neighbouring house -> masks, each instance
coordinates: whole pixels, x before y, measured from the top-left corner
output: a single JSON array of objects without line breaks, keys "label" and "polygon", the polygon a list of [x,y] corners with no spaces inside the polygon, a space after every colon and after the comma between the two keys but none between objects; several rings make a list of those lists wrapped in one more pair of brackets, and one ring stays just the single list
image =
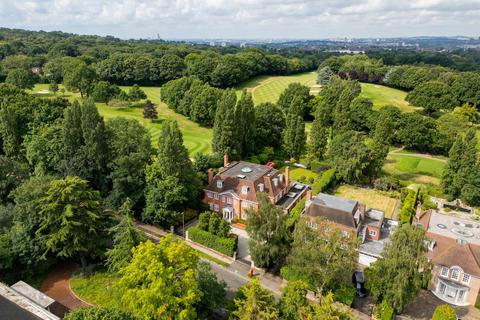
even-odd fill
[{"label": "neighbouring house", "polygon": [[212,169],[208,170],[208,184],[204,191],[204,197],[203,201],[208,205],[211,210],[222,214],[223,218],[229,221],[235,220],[247,220],[246,212],[250,209],[258,210],[258,204],[257,193],[262,192],[266,194],[272,203],[278,204],[287,212],[292,208],[304,194],[308,187],[302,184],[290,181],[288,166],[284,174],[270,166],[256,164],[243,161],[239,161],[229,162],[228,156],[224,155],[224,165],[215,176]]},{"label": "neighbouring house", "polygon": [[359,251],[359,264],[363,267],[368,266],[380,258],[385,244],[389,241],[391,233],[398,224],[398,222],[385,218],[384,212],[376,209],[370,209],[366,210],[366,206],[356,201],[342,198],[327,194],[320,193],[313,198],[308,190],[306,205],[304,215],[309,218],[308,223],[311,228],[315,228],[315,218],[322,217],[335,223],[345,236],[351,236],[358,237],[360,242]]},{"label": "neighbouring house", "polygon": [[62,318],[66,310],[62,310],[61,316],[54,314],[55,311],[61,311],[57,308],[55,300],[49,297],[25,283],[21,281],[10,287],[0,282],[0,319],[25,320],[58,320]]},{"label": "neighbouring house", "polygon": [[445,214],[441,213],[436,210],[428,210],[423,212],[418,210],[413,223],[417,226],[423,228],[430,241],[427,255],[433,266],[432,271],[432,278],[430,286],[430,290],[439,298],[444,301],[451,304],[460,306],[469,305],[474,305],[480,290],[480,223],[471,219],[459,215]]}]

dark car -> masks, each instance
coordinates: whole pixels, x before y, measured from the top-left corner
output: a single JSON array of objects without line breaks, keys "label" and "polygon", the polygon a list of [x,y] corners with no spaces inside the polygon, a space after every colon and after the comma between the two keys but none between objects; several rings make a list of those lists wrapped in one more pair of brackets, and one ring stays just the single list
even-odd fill
[{"label": "dark car", "polygon": [[359,272],[354,272],[352,276],[352,282],[353,284],[356,289],[356,295],[360,297],[365,297],[369,294],[368,293],[367,289],[365,289],[365,277],[363,272],[361,272],[357,271]]}]

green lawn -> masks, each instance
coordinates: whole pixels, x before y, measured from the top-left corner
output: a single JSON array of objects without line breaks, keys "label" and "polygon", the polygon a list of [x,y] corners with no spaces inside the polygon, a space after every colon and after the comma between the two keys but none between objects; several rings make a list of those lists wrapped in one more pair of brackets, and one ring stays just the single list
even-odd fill
[{"label": "green lawn", "polygon": [[[160,102],[160,87],[141,87],[147,95],[148,99],[157,105],[159,119],[152,121],[144,119],[142,113],[144,108],[135,106],[123,107],[112,107],[102,103],[97,103],[98,111],[105,119],[109,119],[117,117],[122,117],[135,119],[142,123],[147,128],[151,135],[153,145],[157,146],[159,137],[161,132],[161,127],[164,120],[177,120],[181,129],[183,134],[184,143],[191,156],[198,152],[209,153],[211,152],[212,129],[201,127],[194,122],[168,108],[166,104]],[[32,92],[34,93],[48,89],[48,84],[37,84]],[[72,100],[79,97],[80,94],[68,92],[64,95],[67,99]],[[128,91],[129,87],[121,86],[123,90]],[[38,95],[41,96],[52,96],[50,95]]]},{"label": "green lawn", "polygon": [[74,276],[70,281],[70,285],[75,294],[83,300],[91,304],[102,307],[121,307],[121,297],[118,291],[114,287],[114,283],[118,278],[118,276],[106,271],[100,271],[88,276]]},{"label": "green lawn", "polygon": [[397,200],[397,199],[387,196],[378,191],[371,189],[361,188],[349,185],[340,185],[336,190],[335,195],[346,199],[355,200],[366,205],[367,209],[372,208],[381,210],[385,212],[385,217],[390,218],[393,216]]},{"label": "green lawn", "polygon": [[387,173],[397,176],[400,180],[410,181],[421,184],[424,183],[428,184],[439,185],[446,162],[442,159],[432,158],[424,158],[413,155],[397,154],[389,154],[382,169]]},{"label": "green lawn", "polygon": [[[314,179],[318,178],[318,174],[308,169],[300,168],[291,166],[289,167],[290,175],[290,179],[297,180],[295,181],[310,183],[309,180],[313,178]],[[282,167],[279,171],[284,172],[285,171],[285,167]]]},{"label": "green lawn", "polygon": [[317,74],[314,72],[305,73],[287,76],[262,76],[256,77],[248,81],[237,87],[237,95],[239,96],[243,88],[252,93],[253,99],[255,104],[267,102],[276,103],[281,93],[292,83],[298,82],[307,86],[311,87],[315,86]]},{"label": "green lawn", "polygon": [[398,107],[405,112],[413,112],[419,108],[412,106],[407,102],[405,100],[407,93],[401,90],[395,89],[380,85],[367,83],[361,83],[362,92],[361,92],[360,96],[368,98],[372,100],[375,111],[386,105],[394,105]]}]

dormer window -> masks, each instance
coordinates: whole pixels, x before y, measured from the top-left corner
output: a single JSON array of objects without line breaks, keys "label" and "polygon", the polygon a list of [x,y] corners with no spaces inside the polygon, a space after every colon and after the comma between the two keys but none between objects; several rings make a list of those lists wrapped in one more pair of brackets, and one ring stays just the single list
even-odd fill
[{"label": "dormer window", "polygon": [[460,270],[455,268],[456,269],[452,269],[451,275],[451,279],[454,280],[458,280],[460,275]]},{"label": "dormer window", "polygon": [[279,186],[278,185],[278,178],[273,178],[272,180],[275,187]]},{"label": "dormer window", "polygon": [[265,184],[261,183],[258,185],[259,189],[260,192],[264,192],[264,185]]},{"label": "dormer window", "polygon": [[222,187],[223,189],[223,181],[222,180],[218,180],[217,183],[217,188],[221,189]]},{"label": "dormer window", "polygon": [[249,189],[248,186],[242,186],[242,194],[246,195],[247,194]]}]

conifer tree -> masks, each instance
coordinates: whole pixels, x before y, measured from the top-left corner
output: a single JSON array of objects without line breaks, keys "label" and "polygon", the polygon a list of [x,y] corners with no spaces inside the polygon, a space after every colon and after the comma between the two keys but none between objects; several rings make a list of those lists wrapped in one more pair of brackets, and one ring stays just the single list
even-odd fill
[{"label": "conifer tree", "polygon": [[309,153],[311,158],[318,160],[323,158],[326,151],[328,139],[328,129],[322,123],[321,119],[320,114],[322,110],[317,110],[315,118],[313,122],[312,127],[310,131],[309,144]]},{"label": "conifer tree", "polygon": [[156,222],[168,227],[174,220],[188,205],[193,203],[196,199],[199,183],[198,179],[193,169],[191,161],[189,157],[188,151],[183,144],[183,137],[176,121],[167,121],[162,125],[162,129],[159,141],[159,148],[156,161],[152,165],[147,167],[146,173],[147,187],[145,192],[146,202],[146,206],[143,217],[147,220]]},{"label": "conifer tree", "polygon": [[328,66],[326,66],[324,67],[318,71],[317,83],[323,86],[328,84],[330,80],[334,75],[334,74],[330,67]]},{"label": "conifer tree", "polygon": [[77,176],[88,180],[96,190],[106,191],[107,178],[108,170],[107,166],[109,157],[108,138],[103,118],[99,114],[95,105],[90,98],[81,105],[77,102],[65,110],[62,133],[63,147],[59,169],[64,176]]},{"label": "conifer tree", "polygon": [[340,95],[338,100],[335,106],[333,117],[333,129],[337,132],[342,131],[347,131],[353,129],[351,117],[350,105],[354,99],[360,94],[359,85],[357,82],[349,81],[344,89]]},{"label": "conifer tree", "polygon": [[240,151],[242,158],[246,157],[252,153],[255,149],[254,143],[255,141],[255,118],[254,105],[251,94],[246,92],[246,90],[244,90],[241,97],[236,106],[235,115],[237,130],[237,136],[239,140],[241,149]]},{"label": "conifer tree", "polygon": [[449,158],[443,172],[442,182],[442,186],[445,193],[452,198],[457,198],[460,194],[460,185],[458,184],[458,180],[457,175],[461,167],[464,144],[463,137],[460,135],[458,135],[449,152]]},{"label": "conifer tree", "polygon": [[284,135],[284,147],[286,151],[289,156],[299,160],[302,153],[304,149],[306,140],[305,128],[305,124],[303,120],[302,113],[302,103],[301,98],[295,98],[292,103],[286,117],[286,125]]},{"label": "conifer tree", "polygon": [[145,103],[145,105],[143,111],[143,116],[146,120],[147,119],[153,120],[158,118],[158,113],[153,103],[149,100],[148,99]]},{"label": "conifer tree", "polygon": [[236,158],[240,156],[239,143],[236,127],[237,128],[235,116],[236,95],[234,89],[229,89],[224,91],[217,107],[213,131],[212,146],[213,152],[219,154],[228,154],[232,158]]}]

